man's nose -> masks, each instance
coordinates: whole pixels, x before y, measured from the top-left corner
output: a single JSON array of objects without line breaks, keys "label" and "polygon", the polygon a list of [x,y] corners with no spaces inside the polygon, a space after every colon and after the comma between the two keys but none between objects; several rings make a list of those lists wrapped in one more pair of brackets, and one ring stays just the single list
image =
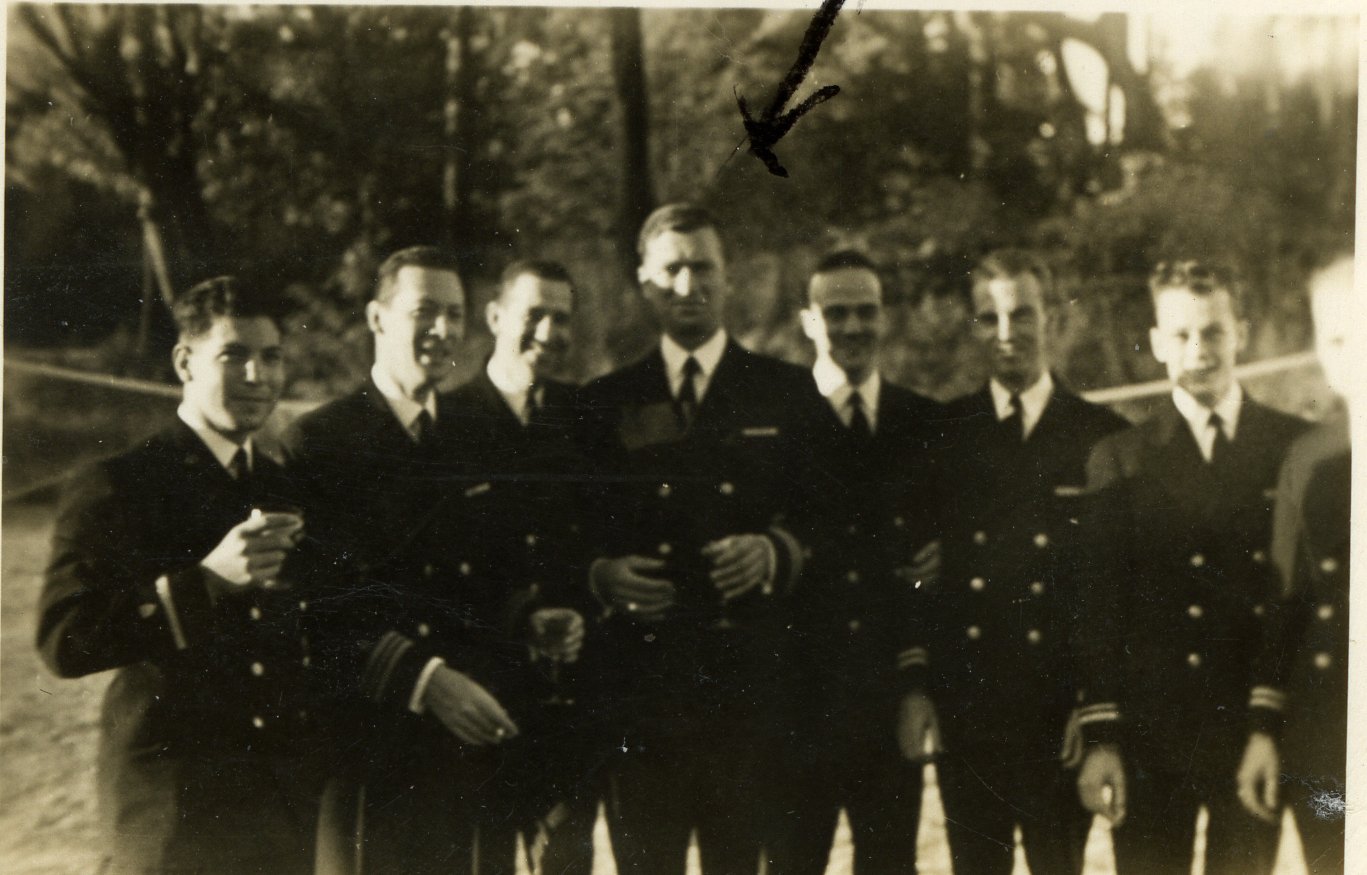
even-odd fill
[{"label": "man's nose", "polygon": [[997,321],[997,331],[996,336],[998,341],[1002,343],[1010,342],[1013,338],[1014,332],[1012,321],[1008,315],[1003,314],[998,316]]},{"label": "man's nose", "polygon": [[673,285],[673,291],[678,297],[687,298],[694,294],[694,280],[692,272],[690,268],[685,267],[676,274]]},{"label": "man's nose", "polygon": [[439,314],[434,320],[429,333],[443,339],[449,336],[451,328],[451,322],[448,316],[444,314]]},{"label": "man's nose", "polygon": [[535,323],[533,337],[537,342],[546,343],[551,339],[554,329],[553,321],[550,316],[544,316]]},{"label": "man's nose", "polygon": [[249,358],[246,362],[244,368],[244,380],[251,385],[260,381],[261,366],[256,358]]}]

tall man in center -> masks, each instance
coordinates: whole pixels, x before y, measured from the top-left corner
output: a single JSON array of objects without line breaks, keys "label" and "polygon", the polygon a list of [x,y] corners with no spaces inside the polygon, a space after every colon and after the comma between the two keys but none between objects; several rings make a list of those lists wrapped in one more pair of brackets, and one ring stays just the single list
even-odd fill
[{"label": "tall man in center", "polygon": [[640,291],[662,330],[658,345],[644,359],[590,383],[583,394],[582,435],[597,476],[593,540],[600,551],[589,572],[594,591],[610,613],[602,642],[612,674],[604,679],[621,721],[607,808],[614,852],[621,873],[684,873],[690,836],[696,831],[706,875],[752,874],[758,867],[765,777],[756,766],[772,743],[770,717],[785,599],[803,565],[802,526],[805,459],[799,417],[814,391],[809,376],[799,368],[744,350],[721,327],[727,284],[725,259],[716,221],[707,211],[689,204],[670,204],[649,215],[638,238]]}]

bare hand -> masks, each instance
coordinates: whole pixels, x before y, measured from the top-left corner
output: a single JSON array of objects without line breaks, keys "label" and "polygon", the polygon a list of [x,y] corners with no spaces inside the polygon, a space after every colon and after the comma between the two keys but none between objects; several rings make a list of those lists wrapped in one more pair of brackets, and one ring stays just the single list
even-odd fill
[{"label": "bare hand", "polygon": [[1275,740],[1268,733],[1254,732],[1249,739],[1236,777],[1238,798],[1245,808],[1256,817],[1270,823],[1278,823],[1280,819],[1278,800],[1280,767],[1280,759]]},{"label": "bare hand", "polygon": [[424,691],[423,700],[425,707],[437,717],[448,730],[462,742],[474,746],[496,744],[517,736],[518,729],[498,701],[482,686],[464,674],[446,666],[441,666],[432,674]]},{"label": "bare hand", "polygon": [[247,520],[233,527],[199,565],[219,580],[227,584],[230,591],[243,591],[254,586],[264,587],[272,584],[278,576],[286,557],[296,542],[303,525],[302,519],[294,513],[255,513]]},{"label": "bare hand", "polygon": [[923,546],[912,558],[910,564],[898,568],[895,573],[900,578],[918,587],[931,586],[938,580],[941,569],[941,541],[933,540]]},{"label": "bare hand", "polygon": [[896,730],[899,747],[904,758],[910,761],[924,761],[941,753],[943,749],[937,714],[932,701],[924,692],[914,692],[906,695],[901,702]]},{"label": "bare hand", "polygon": [[765,537],[757,534],[746,534],[729,536],[707,544],[702,551],[703,556],[712,561],[713,567],[710,577],[715,587],[721,592],[723,601],[727,602],[740,597],[756,587],[764,585],[771,580],[773,573],[770,560],[770,545]]},{"label": "bare hand", "polygon": [[676,591],[671,581],[649,576],[667,567],[663,560],[637,555],[629,555],[617,558],[596,560],[591,569],[592,584],[595,591],[612,606],[646,620],[658,620],[675,603]]},{"label": "bare hand", "polygon": [[542,608],[531,614],[532,646],[542,655],[558,662],[573,663],[578,659],[585,636],[585,626],[583,618],[577,611],[567,608]]},{"label": "bare hand", "polygon": [[1111,744],[1102,744],[1092,747],[1087,753],[1078,776],[1079,799],[1087,810],[1105,817],[1110,821],[1113,828],[1121,825],[1125,819],[1126,809],[1126,778],[1123,761],[1118,746]]}]

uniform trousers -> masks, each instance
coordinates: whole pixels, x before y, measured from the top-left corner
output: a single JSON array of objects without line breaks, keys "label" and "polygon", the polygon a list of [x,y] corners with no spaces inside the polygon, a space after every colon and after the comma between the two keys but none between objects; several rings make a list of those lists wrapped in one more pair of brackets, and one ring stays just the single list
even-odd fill
[{"label": "uniform trousers", "polygon": [[98,793],[111,851],[100,872],[114,875],[258,875],[263,872],[303,875],[313,872],[314,827],[321,788],[316,773],[297,757],[257,755],[172,755],[160,750],[133,754],[101,755],[97,775]]},{"label": "uniform trousers", "polygon": [[[1275,863],[1279,828],[1252,817],[1238,802],[1235,783],[1236,762],[1221,756],[1219,763],[1201,769],[1200,764],[1185,772],[1162,768],[1135,755],[1127,776],[1127,818],[1113,834],[1118,875],[1187,875],[1191,871],[1198,811],[1203,805],[1209,813],[1205,839],[1205,875],[1267,875]],[[1229,745],[1233,756],[1241,756],[1242,746],[1235,744]]]},{"label": "uniform trousers", "polygon": [[881,723],[885,731],[861,746],[837,745],[838,755],[814,751],[781,766],[778,773],[788,775],[776,782],[782,793],[768,808],[777,820],[768,849],[770,875],[821,875],[826,871],[841,808],[846,811],[854,843],[854,875],[912,875],[916,872],[917,838],[923,787],[923,764],[906,761],[897,749],[891,721]]},{"label": "uniform trousers", "polygon": [[937,762],[937,773],[953,867],[955,875],[1010,875],[1014,868],[1015,828],[1019,825],[1026,859],[1032,875],[1078,875],[1082,870],[1085,845],[1093,816],[1080,805],[1076,787],[1076,772],[1062,768],[1055,752],[1042,750],[1024,754],[999,745],[967,753],[951,748]]}]

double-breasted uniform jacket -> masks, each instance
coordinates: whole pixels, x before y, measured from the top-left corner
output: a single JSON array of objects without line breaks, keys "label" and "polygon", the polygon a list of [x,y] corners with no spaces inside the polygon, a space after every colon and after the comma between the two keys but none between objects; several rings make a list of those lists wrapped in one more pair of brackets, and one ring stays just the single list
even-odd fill
[{"label": "double-breasted uniform jacket", "polygon": [[495,530],[505,515],[485,512],[502,488],[467,469],[459,456],[458,419],[449,398],[438,397],[434,432],[419,445],[395,416],[373,381],[298,419],[284,438],[291,471],[305,498],[310,567],[307,574],[330,591],[324,625],[331,647],[330,674],[334,692],[355,724],[347,731],[378,734],[372,756],[378,763],[391,754],[407,761],[415,760],[404,739],[446,746],[449,734],[432,718],[411,713],[411,700],[423,670],[436,657],[488,687],[495,697],[520,688],[527,648],[514,640],[521,607],[506,574],[506,557],[497,549],[509,539]]},{"label": "double-breasted uniform jacket", "polygon": [[883,380],[879,390],[876,431],[870,438],[853,435],[827,400],[815,394],[809,429],[815,492],[819,497],[822,542],[831,546],[814,555],[792,597],[793,627],[787,642],[788,702],[801,713],[792,724],[804,728],[812,753],[846,749],[870,733],[890,738],[895,698],[901,687],[895,680],[908,627],[923,618],[922,588],[903,574],[916,552],[938,536],[936,465],[946,424],[941,404]]},{"label": "double-breasted uniform jacket", "polygon": [[40,607],[37,643],[45,663],[59,676],[76,677],[112,669],[119,671],[107,690],[101,720],[101,782],[114,797],[115,830],[163,832],[169,843],[178,818],[158,820],[151,812],[185,804],[182,773],[189,763],[219,762],[229,772],[235,764],[262,759],[291,760],[315,753],[316,691],[308,623],[312,596],[304,586],[216,595],[199,564],[233,527],[247,519],[256,501],[288,501],[291,492],[277,464],[257,450],[250,479],[235,481],[191,428],[179,421],[136,448],[79,472],[68,484],[58,514]]},{"label": "double-breasted uniform jacket", "polygon": [[1094,578],[1080,609],[1080,648],[1085,697],[1080,712],[1084,736],[1094,741],[1122,739],[1130,754],[1150,768],[1179,773],[1192,769],[1208,776],[1226,771],[1243,748],[1249,687],[1264,622],[1277,583],[1268,552],[1276,479],[1289,444],[1307,427],[1303,420],[1275,411],[1244,396],[1235,439],[1210,464],[1205,461],[1189,426],[1172,403],[1165,404],[1146,422],[1100,442],[1089,461],[1088,573]]},{"label": "double-breasted uniform jacket", "polygon": [[[677,602],[663,621],[644,623],[625,611],[614,611],[603,626],[604,679],[627,735],[654,739],[696,736],[719,718],[741,723],[762,712],[775,692],[776,638],[782,628],[782,602],[804,559],[801,544],[810,458],[801,434],[814,390],[810,376],[800,368],[750,352],[729,340],[690,426],[684,429],[676,416],[662,353],[657,349],[638,362],[591,382],[581,395],[581,436],[595,484],[589,495],[593,528],[587,535],[598,556],[644,555],[665,561],[664,576],[677,587]],[[777,556],[776,582],[769,594],[758,587],[723,609],[701,550],[713,539],[743,532],[769,535]]]},{"label": "double-breasted uniform jacket", "polygon": [[[1086,459],[1094,444],[1128,424],[1121,417],[1070,392],[1055,377],[1054,390],[1027,440],[1022,441],[1019,422],[999,423],[988,386],[947,405],[951,426],[944,464],[942,574],[926,598],[924,631],[929,667],[919,674],[936,702],[946,749],[969,758],[977,753],[999,760],[1006,751],[1035,754],[1044,764],[1055,762],[1075,699],[1076,684],[1071,643],[1072,622],[1078,591],[1095,583],[1077,551]],[[915,686],[914,648],[903,656]]]},{"label": "double-breasted uniform jacket", "polygon": [[1271,558],[1279,573],[1281,589],[1272,606],[1262,653],[1256,664],[1250,701],[1255,727],[1275,733],[1284,729],[1283,745],[1287,772],[1320,781],[1328,778],[1344,784],[1347,723],[1351,456],[1346,415],[1327,421],[1297,440],[1289,451],[1280,475],[1274,519]]}]

